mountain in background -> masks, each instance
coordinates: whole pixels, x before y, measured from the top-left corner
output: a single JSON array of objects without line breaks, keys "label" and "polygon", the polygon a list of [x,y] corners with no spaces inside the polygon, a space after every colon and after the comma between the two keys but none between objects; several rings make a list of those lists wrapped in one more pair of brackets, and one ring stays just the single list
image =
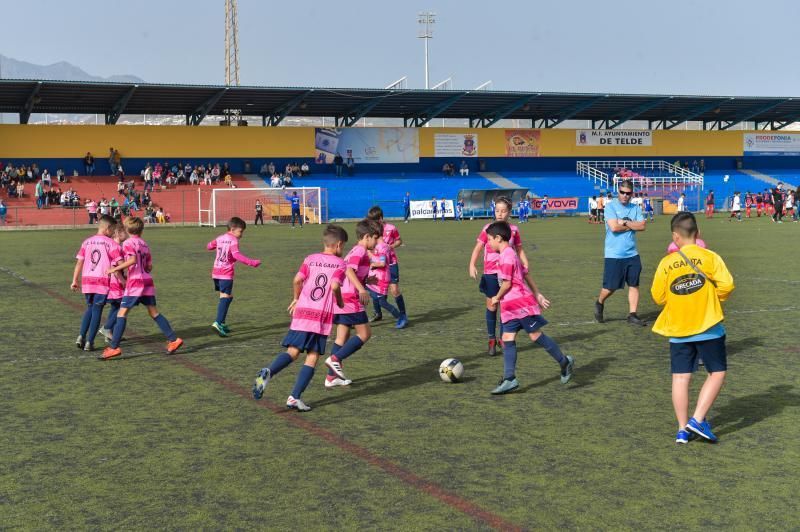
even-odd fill
[{"label": "mountain in background", "polygon": [[128,75],[114,75],[106,78],[89,74],[80,68],[67,62],[63,61],[48,65],[39,65],[15,59],[0,55],[0,79],[26,79],[49,80],[78,81],[120,82],[125,83],[144,83],[144,80],[136,76]]}]

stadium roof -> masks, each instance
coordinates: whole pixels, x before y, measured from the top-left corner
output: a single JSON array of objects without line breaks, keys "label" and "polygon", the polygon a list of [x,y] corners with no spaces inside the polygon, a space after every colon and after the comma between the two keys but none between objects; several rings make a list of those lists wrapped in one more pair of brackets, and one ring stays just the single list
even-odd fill
[{"label": "stadium roof", "polygon": [[240,87],[1,79],[0,84],[0,112],[20,113],[20,123],[28,123],[31,113],[73,113],[105,115],[107,124],[115,124],[121,114],[185,115],[187,124],[198,126],[206,115],[225,115],[227,110],[238,110],[244,116],[262,116],[265,125],[278,125],[286,116],[309,117],[334,117],[336,125],[351,126],[363,117],[402,118],[408,127],[419,127],[434,118],[468,119],[471,126],[488,127],[502,119],[532,119],[535,127],[551,128],[567,120],[589,120],[598,128],[615,128],[630,120],[648,120],[651,128],[670,129],[686,121],[701,121],[707,129],[726,129],[744,121],[755,122],[757,127],[780,129],[800,119],[800,97],[756,97],[514,92],[495,91],[323,88]]}]

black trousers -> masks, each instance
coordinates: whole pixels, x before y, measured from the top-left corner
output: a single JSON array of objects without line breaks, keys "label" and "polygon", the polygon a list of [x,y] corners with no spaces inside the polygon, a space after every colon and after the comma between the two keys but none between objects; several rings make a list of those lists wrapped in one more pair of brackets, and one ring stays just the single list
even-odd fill
[{"label": "black trousers", "polygon": [[263,214],[263,212],[258,212],[257,211],[255,220],[254,225],[258,225],[259,220],[260,220],[262,225],[264,225]]}]

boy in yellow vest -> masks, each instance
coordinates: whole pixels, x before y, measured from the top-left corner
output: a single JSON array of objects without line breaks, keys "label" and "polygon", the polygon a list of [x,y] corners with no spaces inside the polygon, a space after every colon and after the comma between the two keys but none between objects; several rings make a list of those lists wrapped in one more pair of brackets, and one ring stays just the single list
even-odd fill
[{"label": "boy in yellow vest", "polygon": [[[696,219],[691,212],[679,212],[671,220],[672,238],[679,250],[664,257],[657,267],[651,290],[654,301],[664,308],[653,326],[653,332],[670,338],[670,346],[672,381],[672,399],[679,426],[675,443],[684,444],[694,437],[699,436],[711,442],[718,441],[705,417],[722,389],[727,368],[727,360],[721,301],[725,301],[734,288],[733,278],[719,255],[696,245],[698,230]],[[708,376],[699,394],[693,417],[688,417],[690,380],[698,365],[698,359],[703,359]]]}]

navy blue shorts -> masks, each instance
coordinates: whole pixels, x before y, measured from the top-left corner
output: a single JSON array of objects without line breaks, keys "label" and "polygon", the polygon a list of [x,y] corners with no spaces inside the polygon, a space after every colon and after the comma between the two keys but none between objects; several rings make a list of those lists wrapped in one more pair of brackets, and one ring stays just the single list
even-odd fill
[{"label": "navy blue shorts", "polygon": [[121,299],[107,299],[105,303],[113,307],[120,307],[121,305]]},{"label": "navy blue shorts", "polygon": [[229,295],[233,294],[232,293],[233,285],[233,279],[213,279],[215,291]]},{"label": "navy blue shorts", "polygon": [[345,314],[335,314],[333,323],[338,325],[339,324],[351,326],[364,324],[368,324],[368,317],[365,311],[358,312]]},{"label": "navy blue shorts", "polygon": [[325,353],[326,344],[327,340],[327,336],[315,333],[302,331],[296,331],[290,329],[284,338],[281,345],[284,347],[292,347],[296,348],[301,352],[317,353],[321,355]]},{"label": "navy blue shorts", "polygon": [[122,298],[121,307],[124,308],[132,308],[139,304],[147,306],[156,306],[156,296],[146,296],[125,296]]},{"label": "navy blue shorts", "polygon": [[390,280],[390,284],[398,284],[400,280],[399,269],[399,263],[389,264]]},{"label": "navy blue shorts", "polygon": [[708,372],[727,371],[727,354],[725,342],[726,336],[715,339],[693,342],[670,343],[671,373],[694,373],[698,368],[698,359],[702,359]]},{"label": "navy blue shorts", "polygon": [[500,290],[500,286],[497,274],[483,274],[480,281],[479,286],[479,291],[489,298],[496,296]]},{"label": "navy blue shorts", "polygon": [[536,332],[544,326],[548,324],[548,322],[542,315],[531,315],[520,319],[513,319],[507,322],[502,323],[502,333],[515,333],[523,329],[529,334]]},{"label": "navy blue shorts", "polygon": [[107,294],[86,293],[84,295],[87,306],[96,305],[105,305],[107,302]]},{"label": "navy blue shorts", "polygon": [[633,257],[620,259],[610,258],[605,258],[603,278],[603,288],[610,290],[618,290],[623,288],[626,284],[630,287],[638,287],[640,282],[640,276],[642,269],[641,258],[637,255]]}]

